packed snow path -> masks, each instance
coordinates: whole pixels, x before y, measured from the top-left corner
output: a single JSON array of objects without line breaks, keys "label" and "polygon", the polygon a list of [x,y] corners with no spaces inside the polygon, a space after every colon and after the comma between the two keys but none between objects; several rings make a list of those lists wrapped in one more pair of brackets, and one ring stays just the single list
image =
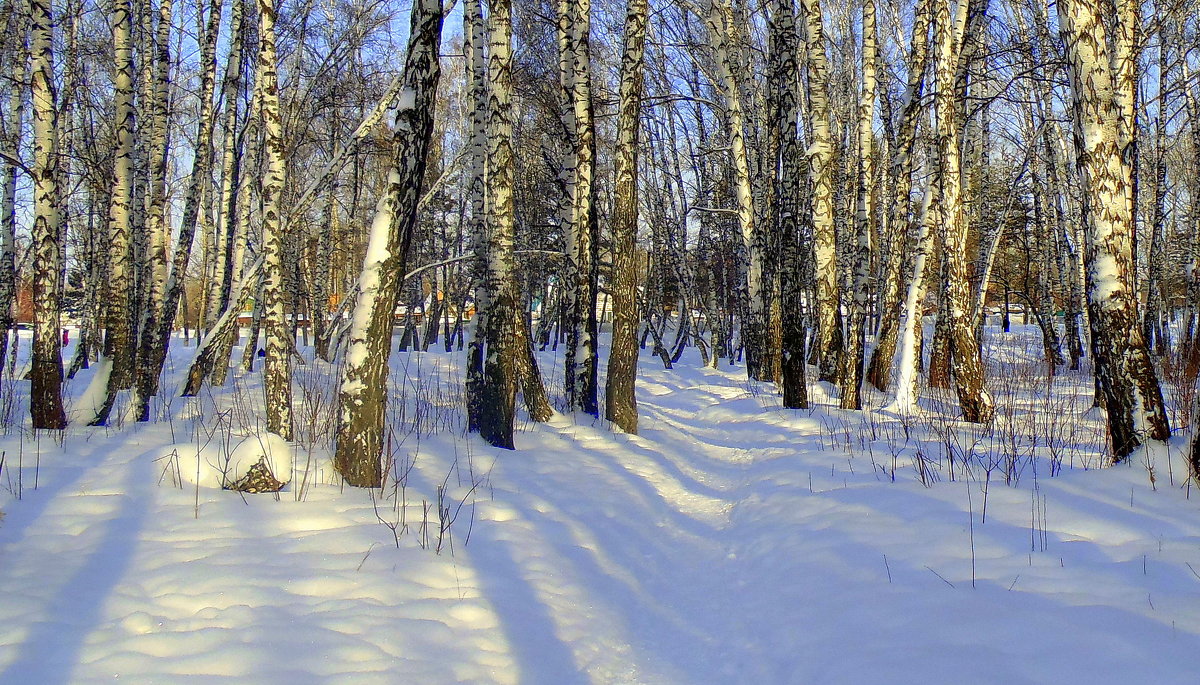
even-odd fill
[{"label": "packed snow path", "polygon": [[[783,411],[766,387],[746,385],[739,370],[662,369],[645,362],[639,392],[642,434],[630,437],[582,417],[558,416],[545,426],[524,425],[516,452],[497,451],[455,434],[437,434],[401,446],[413,463],[404,495],[407,532],[396,541],[386,524],[395,508],[366,492],[331,486],[320,457],[298,448],[297,463],[313,471],[303,495],[297,480],[277,499],[171,484],[172,461],[185,461],[197,423],[185,419],[117,430],[71,428],[62,447],[15,433],[4,439],[5,516],[0,528],[0,682],[44,684],[106,682],[171,683],[1194,683],[1200,628],[1200,504],[1160,474],[1154,490],[1142,465],[1025,477],[1013,487],[992,481],[984,520],[982,483],[961,477],[924,487],[904,452],[893,483],[884,441],[860,438],[867,425],[818,393],[815,411]],[[476,486],[454,527],[454,554],[419,548],[421,507],[445,481],[453,504]],[[430,355],[439,366],[459,359]]]}]

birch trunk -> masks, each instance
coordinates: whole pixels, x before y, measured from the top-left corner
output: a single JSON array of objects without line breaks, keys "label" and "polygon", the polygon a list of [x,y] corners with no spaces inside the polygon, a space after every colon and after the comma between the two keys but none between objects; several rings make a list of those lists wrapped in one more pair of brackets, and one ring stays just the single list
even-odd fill
[{"label": "birch trunk", "polygon": [[468,148],[465,179],[466,187],[466,201],[470,209],[464,221],[466,233],[470,236],[473,254],[471,280],[473,284],[476,310],[467,349],[465,386],[468,414],[468,427],[471,432],[478,432],[483,411],[484,384],[483,351],[486,344],[487,316],[491,309],[490,293],[485,282],[487,269],[488,231],[485,200],[485,172],[488,143],[487,134],[488,91],[487,82],[487,65],[485,51],[487,37],[480,0],[465,0],[463,26],[466,86],[470,99],[467,109]]},{"label": "birch trunk", "polygon": [[932,205],[934,190],[932,183],[924,192],[917,219],[919,228],[912,260],[911,274],[904,304],[904,316],[900,330],[895,395],[889,407],[901,413],[909,413],[917,406],[916,381],[920,358],[920,342],[923,332],[922,308],[926,293],[925,283],[928,258],[933,253],[935,232],[934,226],[937,222],[936,209]]},{"label": "birch trunk", "polygon": [[105,333],[103,353],[108,369],[105,399],[91,423],[95,425],[106,425],[118,392],[132,385],[135,344],[131,293],[134,285],[131,258],[132,243],[131,230],[134,174],[133,169],[135,112],[134,108],[133,23],[132,7],[129,0],[114,0],[112,19],[115,61],[114,68],[114,112],[115,134],[113,178],[108,217],[107,291],[104,309]]},{"label": "birch trunk", "polygon": [[30,409],[33,429],[61,429],[67,426],[61,391],[63,379],[60,332],[59,283],[60,260],[59,239],[61,224],[55,162],[59,136],[52,54],[53,14],[50,0],[29,0],[31,95],[33,131],[33,169],[34,221],[32,226],[34,335],[32,355]]},{"label": "birch trunk", "polygon": [[[1133,265],[1132,167],[1128,152],[1132,141],[1130,80],[1126,73],[1131,45],[1127,23],[1134,20],[1119,11],[1117,36],[1104,23],[1105,14],[1098,0],[1063,0],[1058,4],[1060,32],[1067,47],[1079,165],[1084,182],[1088,303],[1092,332],[1092,344],[1097,380],[1104,399],[1114,462],[1124,461],[1147,437],[1164,441],[1170,434],[1160,387],[1142,334],[1130,275]],[[1109,53],[1109,37],[1119,46]]]},{"label": "birch trunk", "polygon": [[348,484],[360,487],[381,487],[384,470],[381,459],[384,443],[389,361],[395,308],[404,276],[406,256],[416,226],[421,191],[432,134],[436,92],[440,75],[439,52],[443,20],[442,0],[418,0],[413,4],[410,22],[410,35],[404,72],[404,86],[392,126],[392,157],[385,194],[377,205],[358,288],[339,392],[339,411],[334,464]]},{"label": "birch trunk", "polygon": [[489,444],[506,449],[514,449],[513,434],[517,384],[516,369],[517,341],[516,337],[517,301],[513,270],[513,239],[514,235],[513,194],[512,103],[511,0],[496,0],[490,4],[490,24],[487,80],[488,84],[486,186],[487,247],[483,286],[487,311],[481,310],[480,320],[482,343],[478,348],[482,372],[474,406],[479,413],[471,424]]},{"label": "birch trunk", "polygon": [[281,217],[281,196],[286,180],[285,150],[279,104],[275,26],[276,18],[275,0],[257,0],[260,15],[259,34],[259,49],[256,85],[260,92],[260,113],[265,140],[266,166],[262,182],[263,316],[266,339],[266,355],[263,373],[268,431],[288,440],[292,437],[292,396],[290,358],[293,342],[288,339],[290,328],[286,319],[286,295],[283,223]]},{"label": "birch trunk", "polygon": [[150,417],[150,399],[158,394],[159,383],[183,289],[200,210],[201,201],[211,175],[212,149],[211,140],[214,127],[214,107],[213,98],[216,76],[216,52],[221,13],[222,0],[211,0],[206,27],[201,43],[201,74],[200,109],[193,163],[185,196],[180,230],[169,272],[165,282],[161,305],[151,302],[151,306],[158,306],[157,327],[149,327],[144,331],[135,389],[135,410],[138,421],[147,421]]},{"label": "birch trunk", "polygon": [[636,239],[638,223],[638,150],[641,102],[644,88],[644,50],[648,19],[648,0],[629,0],[627,4],[621,69],[615,162],[615,181],[612,228],[613,275],[612,279],[613,329],[611,348],[607,369],[606,393],[606,418],[628,433],[636,434],[638,430],[638,416],[635,389],[638,356],[637,335],[638,324]]},{"label": "birch trunk", "polygon": [[890,386],[897,342],[900,337],[902,308],[900,299],[905,262],[912,264],[907,271],[923,278],[923,256],[921,274],[915,268],[917,257],[906,248],[911,225],[926,217],[925,211],[917,217],[912,216],[912,184],[913,160],[919,116],[923,110],[921,105],[925,84],[925,74],[928,64],[928,34],[931,0],[921,0],[916,7],[908,61],[908,81],[903,103],[892,165],[895,208],[884,212],[891,226],[892,246],[886,265],[875,346],[867,370],[867,381],[880,391],[887,391]]},{"label": "birch trunk", "polygon": [[846,409],[862,409],[861,390],[864,364],[865,324],[870,285],[871,247],[873,228],[872,190],[875,173],[873,122],[877,83],[876,72],[876,16],[874,0],[862,0],[862,75],[861,94],[858,110],[858,140],[859,156],[855,226],[856,232],[854,253],[852,298],[846,344],[842,356],[840,407]]},{"label": "birch trunk", "polygon": [[591,0],[559,0],[560,50],[560,84],[563,92],[562,103],[570,148],[563,166],[567,190],[564,226],[566,240],[567,340],[565,359],[565,382],[568,405],[572,409],[598,416],[597,394],[596,315],[596,256],[597,240],[594,201],[595,151],[595,126],[593,122],[590,61]]},{"label": "birch trunk", "polygon": [[[147,86],[149,97],[145,107],[149,114],[146,128],[147,142],[148,183],[145,218],[146,254],[140,263],[145,271],[144,298],[141,303],[141,322],[135,355],[133,413],[138,420],[149,420],[149,398],[157,388],[157,373],[150,368],[154,363],[156,338],[164,316],[163,306],[168,268],[167,255],[170,231],[167,203],[167,186],[169,139],[170,32],[172,13],[172,0],[159,0],[153,43],[152,83]],[[150,12],[150,2],[145,2],[146,12]]]},{"label": "birch trunk", "polygon": [[830,111],[827,78],[828,69],[825,48],[824,23],[820,0],[800,0],[805,16],[809,105],[809,123],[811,134],[808,156],[810,172],[814,266],[816,282],[817,332],[814,351],[818,362],[820,381],[837,381],[839,355],[843,345],[836,257],[836,233],[834,215],[833,182],[834,161],[833,140],[830,127]]},{"label": "birch trunk", "polygon": [[770,123],[777,137],[779,154],[772,169],[777,205],[774,215],[775,231],[780,247],[781,329],[781,382],[784,406],[790,408],[808,408],[808,400],[804,349],[805,331],[803,271],[805,260],[801,226],[801,187],[804,170],[804,155],[799,136],[799,91],[798,38],[793,0],[773,0],[769,39],[771,69],[768,86],[770,98],[768,108]]},{"label": "birch trunk", "polygon": [[984,371],[972,316],[967,258],[967,228],[961,189],[961,126],[956,83],[967,20],[967,2],[960,2],[953,25],[947,3],[938,3],[934,16],[936,42],[935,69],[937,88],[935,99],[936,136],[938,148],[936,178],[940,216],[942,220],[943,256],[946,267],[942,295],[945,304],[940,315],[944,314],[950,344],[954,382],[964,420],[981,424],[990,420],[994,410],[994,401],[984,387]]},{"label": "birch trunk", "polygon": [[774,369],[767,352],[768,336],[769,290],[764,279],[765,251],[754,209],[754,190],[750,170],[746,136],[746,124],[741,91],[736,75],[740,71],[735,67],[732,40],[735,33],[733,11],[728,0],[710,0],[706,19],[721,89],[724,95],[729,128],[729,138],[735,178],[736,213],[741,234],[741,247],[744,254],[743,275],[739,283],[745,310],[742,332],[748,377],[755,380],[774,380]]},{"label": "birch trunk", "polygon": [[23,135],[22,127],[24,122],[26,65],[29,57],[26,31],[25,8],[19,3],[13,2],[5,30],[6,35],[15,36],[11,51],[12,59],[11,66],[12,82],[8,84],[8,110],[4,119],[4,153],[7,158],[2,166],[0,218],[0,376],[6,367],[10,331],[14,324],[13,308],[16,300],[16,200],[20,143]]}]

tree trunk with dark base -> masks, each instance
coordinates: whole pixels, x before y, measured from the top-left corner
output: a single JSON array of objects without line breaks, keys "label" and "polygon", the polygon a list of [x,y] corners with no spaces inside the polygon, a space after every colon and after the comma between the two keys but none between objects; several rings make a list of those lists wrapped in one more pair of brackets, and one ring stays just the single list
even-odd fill
[{"label": "tree trunk with dark base", "polygon": [[806,246],[801,244],[801,192],[804,169],[804,153],[799,136],[799,102],[798,61],[799,39],[792,0],[773,0],[770,27],[770,100],[768,116],[779,140],[779,159],[773,170],[777,206],[774,216],[776,236],[780,247],[781,382],[784,406],[790,408],[808,408],[808,402],[804,347],[805,336],[804,287],[803,282]]},{"label": "tree trunk with dark base", "polygon": [[30,408],[33,429],[63,429],[66,423],[61,391],[63,376],[60,332],[59,281],[60,260],[59,245],[61,226],[55,154],[59,134],[53,73],[52,46],[53,17],[50,0],[31,0],[29,5],[31,70],[31,90],[34,156],[33,169],[34,221],[32,229],[34,333],[32,355]]},{"label": "tree trunk with dark base", "polygon": [[405,273],[406,256],[417,222],[419,203],[433,128],[434,100],[440,75],[438,54],[443,22],[442,0],[419,0],[412,5],[410,36],[404,74],[406,100],[399,105],[392,128],[392,162],[385,194],[378,204],[359,284],[359,294],[354,311],[339,396],[340,407],[334,464],[348,484],[360,487],[380,487],[383,475],[382,456],[384,441],[390,346],[395,308]]},{"label": "tree trunk with dark base", "polygon": [[[1136,5],[1126,0],[1120,1],[1115,17],[1108,14],[1097,0],[1063,0],[1058,4],[1060,28],[1069,58],[1078,163],[1084,182],[1088,304],[1096,376],[1106,412],[1114,462],[1125,460],[1147,437],[1164,441],[1171,435],[1161,391],[1142,333],[1135,295],[1131,286],[1134,223],[1131,191],[1132,87],[1127,75],[1131,24],[1138,21]],[[1116,49],[1109,53],[1111,37]],[[1105,26],[1105,18],[1117,26]]]},{"label": "tree trunk with dark base", "polygon": [[638,146],[640,126],[640,111],[644,80],[644,49],[648,20],[648,0],[629,0],[626,14],[620,86],[612,227],[613,276],[612,281],[613,331],[605,391],[606,417],[627,433],[636,434],[638,430],[638,415],[635,391],[638,355],[637,334],[638,323],[636,238],[638,222]]}]

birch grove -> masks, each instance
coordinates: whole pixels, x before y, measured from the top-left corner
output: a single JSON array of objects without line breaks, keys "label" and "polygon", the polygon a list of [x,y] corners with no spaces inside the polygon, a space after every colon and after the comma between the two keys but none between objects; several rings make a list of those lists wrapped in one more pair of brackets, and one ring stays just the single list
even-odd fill
[{"label": "birch grove", "polygon": [[[640,369],[694,364],[739,371],[753,395],[776,395],[786,411],[830,403],[850,412],[948,412],[985,430],[997,427],[998,343],[1030,330],[1047,377],[1084,378],[1105,418],[1110,458],[1117,462],[1191,427],[1200,357],[1200,168],[1200,17],[1187,3],[1080,0],[859,0],[842,6],[813,0],[659,0],[415,1],[406,13],[389,5],[270,0],[33,0],[0,5],[0,61],[13,77],[0,86],[0,371],[16,384],[0,385],[40,429],[164,421],[261,383],[260,409],[237,409],[285,442],[320,434],[342,480],[377,489],[393,473],[404,416],[395,397],[421,388],[415,368],[452,368],[460,390],[421,406],[452,406],[489,447],[521,448],[521,432],[556,416],[633,434],[651,424],[638,411]],[[64,377],[80,374],[87,406],[63,405]]]}]

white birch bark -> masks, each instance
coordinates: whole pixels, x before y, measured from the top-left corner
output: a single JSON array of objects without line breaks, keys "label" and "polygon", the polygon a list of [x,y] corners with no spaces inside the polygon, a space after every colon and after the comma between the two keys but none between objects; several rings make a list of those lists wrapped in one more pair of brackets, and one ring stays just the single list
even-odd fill
[{"label": "white birch bark", "polygon": [[742,334],[746,356],[747,372],[750,378],[757,380],[773,380],[773,368],[763,362],[767,343],[767,323],[769,291],[764,280],[764,255],[762,242],[757,233],[753,185],[751,177],[746,137],[746,125],[741,90],[736,78],[732,41],[734,16],[728,0],[710,0],[706,20],[720,84],[724,97],[729,124],[729,140],[735,178],[735,209],[741,236],[741,246],[744,254],[743,273],[740,289],[744,289],[746,313]]},{"label": "white birch bark", "polygon": [[216,49],[221,16],[222,0],[211,0],[208,16],[201,42],[201,71],[200,107],[193,163],[185,196],[180,228],[173,257],[162,288],[161,302],[151,301],[150,306],[158,306],[157,314],[149,320],[156,325],[148,326],[143,332],[134,397],[134,410],[138,421],[147,421],[150,417],[150,399],[159,393],[159,383],[181,297],[200,211],[200,205],[211,176],[212,148],[211,141],[214,125],[214,104],[213,99],[216,77]]},{"label": "white birch bark", "polygon": [[334,465],[347,483],[360,487],[380,487],[384,471],[381,459],[384,443],[389,361],[395,309],[403,278],[408,248],[416,225],[423,181],[433,128],[433,115],[440,68],[438,55],[443,21],[441,0],[418,0],[413,4],[402,94],[392,125],[392,157],[385,194],[379,201],[371,228],[368,246],[358,284],[358,294],[348,334],[349,340],[339,391],[339,410]]},{"label": "white birch bark", "polygon": [[914,273],[915,255],[908,249],[910,226],[920,225],[926,213],[912,211],[912,179],[917,128],[920,115],[924,110],[921,102],[925,86],[925,75],[928,65],[928,31],[932,0],[922,0],[916,5],[908,61],[908,81],[903,101],[892,163],[894,209],[882,213],[892,239],[892,248],[888,256],[880,305],[880,318],[875,345],[865,378],[878,390],[887,391],[890,387],[902,312],[903,274],[908,263],[908,272]]},{"label": "white birch bark", "polygon": [[801,145],[799,126],[799,41],[793,0],[773,0],[771,7],[769,45],[771,69],[769,80],[768,119],[778,142],[778,157],[772,169],[777,204],[773,216],[779,249],[781,341],[780,370],[784,407],[805,409],[809,405],[804,353],[805,327],[804,265],[808,262],[802,244],[801,196],[804,168],[804,151]]},{"label": "white birch bark", "polygon": [[286,314],[283,223],[281,217],[281,196],[286,179],[286,167],[282,126],[279,104],[275,26],[276,20],[276,0],[257,0],[259,11],[259,47],[256,86],[260,91],[260,112],[265,141],[266,167],[262,181],[263,302],[264,322],[266,333],[266,357],[263,372],[268,431],[288,440],[292,437],[292,386],[290,358],[292,343]]},{"label": "white birch bark", "polygon": [[864,369],[865,323],[871,276],[871,246],[873,227],[872,195],[875,172],[873,121],[877,86],[876,67],[877,42],[876,31],[876,13],[874,0],[862,0],[862,50],[861,93],[858,108],[858,137],[859,161],[857,173],[856,203],[852,298],[846,344],[842,356],[840,407],[847,409],[862,409],[861,390]]},{"label": "white birch bark", "polygon": [[10,68],[13,81],[7,85],[7,110],[4,120],[3,160],[0,193],[0,375],[4,371],[8,357],[9,333],[14,323],[13,308],[16,297],[16,200],[21,141],[24,121],[26,64],[28,60],[26,9],[21,3],[14,2],[2,31],[12,38]]},{"label": "white birch bark", "polygon": [[59,211],[59,190],[56,180],[55,155],[58,147],[59,133],[53,66],[53,14],[50,0],[29,0],[31,98],[33,131],[33,168],[34,222],[32,227],[34,336],[31,378],[30,409],[33,429],[61,429],[67,426],[61,391],[63,376],[60,341],[59,273],[60,269],[59,234],[61,230],[61,217]]},{"label": "white birch bark", "polygon": [[954,382],[964,419],[971,422],[987,422],[992,418],[994,402],[984,385],[984,370],[974,326],[970,303],[967,260],[967,223],[962,196],[961,130],[957,78],[968,17],[968,2],[959,2],[957,14],[952,23],[948,4],[939,4],[934,12],[936,93],[935,98],[935,125],[938,150],[936,177],[938,212],[940,218],[946,274],[943,286],[944,312],[951,345]]},{"label": "white birch bark", "polygon": [[104,359],[108,366],[105,398],[90,423],[97,425],[105,424],[114,405],[117,394],[132,384],[135,343],[132,306],[133,277],[131,260],[132,256],[133,170],[135,113],[134,109],[133,12],[130,0],[114,0],[112,18],[115,62],[114,67],[114,110],[115,136],[113,177],[108,218],[108,242],[105,317]]},{"label": "white birch bark", "polygon": [[568,132],[569,148],[562,168],[567,191],[564,209],[567,267],[565,278],[568,301],[567,349],[564,356],[567,400],[572,409],[597,416],[596,293],[596,220],[593,207],[595,163],[595,127],[592,116],[590,31],[591,27],[591,0],[559,0],[560,74],[564,126]]},{"label": "white birch bark", "polygon": [[[1132,142],[1132,85],[1127,74],[1131,36],[1129,7],[1124,5],[1116,18],[1117,27],[1105,27],[1105,13],[1097,0],[1061,0],[1058,5],[1060,31],[1067,47],[1079,165],[1084,178],[1088,306],[1092,331],[1092,346],[1098,383],[1104,398],[1114,462],[1126,459],[1147,437],[1165,441],[1170,435],[1160,387],[1142,335],[1130,273],[1133,267],[1132,164],[1127,152]],[[1110,52],[1110,37],[1118,47]]]},{"label": "white birch bark", "polygon": [[839,355],[843,343],[842,338],[836,250],[836,235],[833,190],[833,139],[831,133],[827,59],[825,49],[824,21],[820,0],[800,0],[805,17],[809,105],[810,144],[808,151],[811,197],[814,267],[816,282],[817,331],[815,350],[819,365],[819,378],[824,381],[837,380]]}]

